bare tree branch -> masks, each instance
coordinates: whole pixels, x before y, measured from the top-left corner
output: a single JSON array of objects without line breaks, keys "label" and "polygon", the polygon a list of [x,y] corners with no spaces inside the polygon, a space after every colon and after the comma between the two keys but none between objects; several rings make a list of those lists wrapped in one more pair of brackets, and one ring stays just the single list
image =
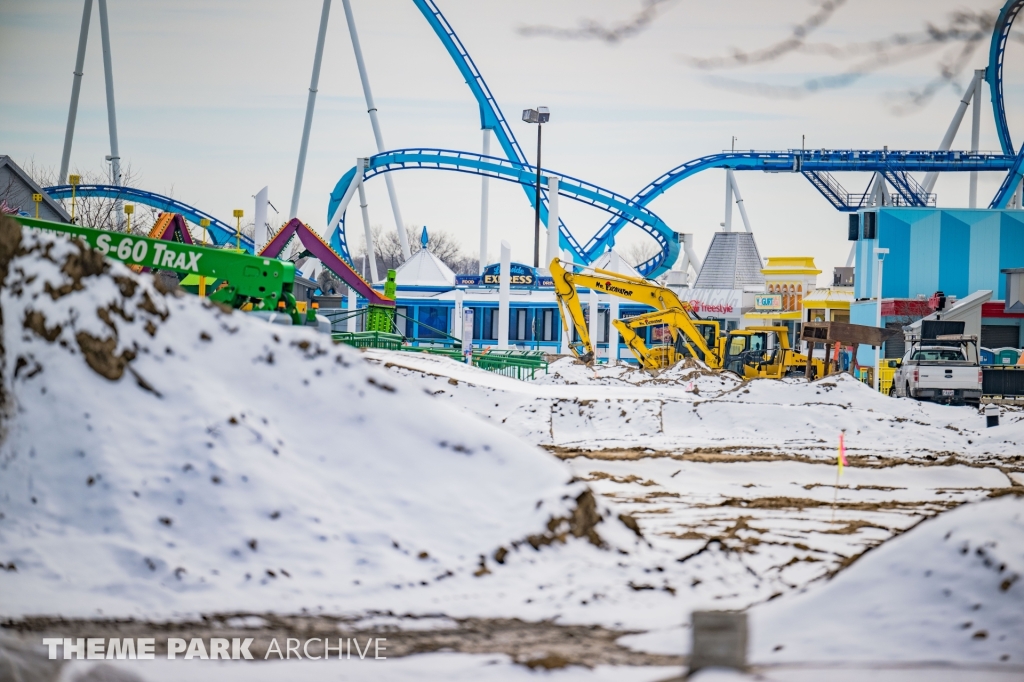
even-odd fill
[{"label": "bare tree branch", "polygon": [[[522,26],[518,30],[519,34],[528,37],[550,37],[562,39],[585,40],[595,39],[614,44],[637,35],[649,27],[658,14],[661,6],[673,4],[677,0],[643,0],[642,9],[627,20],[609,26],[592,19],[581,19],[577,28],[568,28],[543,25]],[[841,2],[846,0],[835,0]]]},{"label": "bare tree branch", "polygon": [[[963,89],[957,78],[970,66],[973,55],[987,42],[999,13],[995,10],[983,11],[959,10],[951,13],[944,27],[928,22],[921,31],[907,33],[896,33],[878,40],[854,42],[841,46],[824,43],[808,43],[805,38],[809,31],[822,25],[844,0],[833,0],[822,5],[821,9],[794,29],[793,35],[768,47],[750,52],[736,50],[728,57],[704,58],[686,58],[691,65],[704,71],[745,66],[773,61],[791,53],[825,56],[838,60],[857,59],[856,63],[841,73],[813,78],[793,86],[780,86],[716,77],[709,80],[717,86],[764,96],[796,99],[824,90],[847,86],[865,76],[888,67],[939,52],[936,65],[939,74],[922,86],[888,96],[896,113],[902,113],[923,106],[943,87],[952,86]],[[1012,38],[1018,40],[1022,37],[1013,33]]]},{"label": "bare tree branch", "polygon": [[[880,39],[837,45],[826,42],[812,42],[808,39],[820,28],[829,22],[848,0],[822,0],[811,14],[793,27],[788,36],[765,47],[749,51],[733,47],[728,55],[711,57],[684,57],[685,62],[705,72],[770,63],[792,54],[823,56],[839,61],[849,60],[854,62],[842,72],[815,77],[794,85],[772,85],[760,82],[715,76],[708,77],[709,82],[718,87],[767,97],[797,99],[825,90],[846,87],[868,75],[894,65],[935,54],[937,75],[920,86],[887,95],[895,112],[902,113],[925,105],[938,92],[948,85],[962,90],[963,85],[958,80],[970,64],[978,49],[984,46],[992,32],[999,8],[981,11],[959,10],[952,12],[941,26],[928,20],[919,31],[894,33]],[[581,19],[579,27],[525,26],[518,29],[521,36],[563,39],[592,39],[614,44],[635,36],[650,26],[659,15],[660,6],[669,4],[674,0],[644,0],[642,9],[629,19],[610,26],[592,19]],[[1024,34],[1014,30],[1008,39],[1024,44]]]},{"label": "bare tree branch", "polygon": [[735,47],[729,57],[701,58],[690,58],[690,63],[697,68],[706,69],[713,69],[748,65],[772,61],[804,47],[808,36],[827,22],[839,7],[845,4],[846,0],[825,0],[815,13],[794,27],[789,37],[770,46],[751,52],[745,52]]}]

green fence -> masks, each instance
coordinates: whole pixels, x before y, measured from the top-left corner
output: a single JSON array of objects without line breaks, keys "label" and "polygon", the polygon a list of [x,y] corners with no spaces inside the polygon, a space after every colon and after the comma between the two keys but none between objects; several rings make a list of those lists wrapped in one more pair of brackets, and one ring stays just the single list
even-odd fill
[{"label": "green fence", "polygon": [[542,353],[533,351],[497,351],[488,353],[474,354],[472,363],[482,369],[521,380],[534,380],[540,371],[547,375],[548,370],[548,364]]},{"label": "green fence", "polygon": [[373,348],[391,350],[402,350],[403,335],[383,332],[369,331],[371,332],[337,332],[332,334],[332,339],[357,348]]},{"label": "green fence", "polygon": [[[540,373],[548,374],[548,364],[542,351],[483,350],[474,352],[471,363],[478,368],[520,380],[533,380]],[[413,346],[403,345],[404,339],[403,335],[380,332],[342,332],[331,335],[335,340],[358,348],[372,348],[422,353],[445,356],[457,361],[464,361],[460,348],[449,346]]]}]

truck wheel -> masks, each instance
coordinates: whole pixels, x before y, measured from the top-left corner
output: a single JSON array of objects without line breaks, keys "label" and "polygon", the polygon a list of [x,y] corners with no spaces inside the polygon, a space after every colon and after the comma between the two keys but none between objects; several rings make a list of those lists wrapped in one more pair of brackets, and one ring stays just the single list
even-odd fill
[{"label": "truck wheel", "polygon": [[893,383],[890,387],[888,394],[891,397],[896,397],[896,393],[895,384]]},{"label": "truck wheel", "polygon": [[909,383],[907,383],[906,386],[906,397],[911,398],[915,397],[912,394]]}]

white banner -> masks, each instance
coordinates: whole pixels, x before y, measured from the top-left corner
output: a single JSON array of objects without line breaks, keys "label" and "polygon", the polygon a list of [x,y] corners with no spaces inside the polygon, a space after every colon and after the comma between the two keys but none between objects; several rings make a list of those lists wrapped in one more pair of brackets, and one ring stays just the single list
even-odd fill
[{"label": "white banner", "polygon": [[727,289],[694,288],[689,290],[686,295],[694,312],[702,316],[717,317],[721,316],[730,317],[737,317],[741,315],[743,299],[743,290]]}]

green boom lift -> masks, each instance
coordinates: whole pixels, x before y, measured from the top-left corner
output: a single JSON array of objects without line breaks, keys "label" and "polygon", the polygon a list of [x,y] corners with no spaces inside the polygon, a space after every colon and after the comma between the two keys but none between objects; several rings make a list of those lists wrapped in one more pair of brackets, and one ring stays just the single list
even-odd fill
[{"label": "green boom lift", "polygon": [[225,284],[209,295],[209,299],[237,308],[249,303],[256,309],[277,310],[283,307],[296,325],[304,323],[302,317],[298,312],[292,291],[295,278],[294,263],[242,253],[232,250],[211,248],[48,221],[19,216],[13,216],[25,227],[76,237],[108,257],[128,264],[221,280]]}]

